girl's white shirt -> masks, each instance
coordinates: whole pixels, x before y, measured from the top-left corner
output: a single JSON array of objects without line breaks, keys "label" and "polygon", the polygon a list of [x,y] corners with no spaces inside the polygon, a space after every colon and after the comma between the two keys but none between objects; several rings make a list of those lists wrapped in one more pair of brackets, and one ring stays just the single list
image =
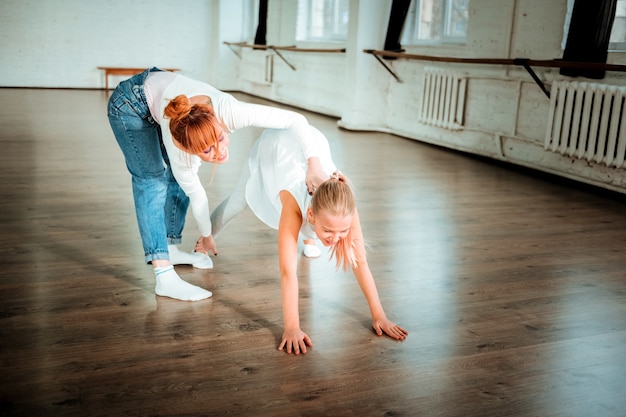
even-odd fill
[{"label": "girl's white shirt", "polygon": [[190,97],[204,95],[210,97],[216,116],[223,124],[228,133],[244,127],[253,126],[264,128],[288,129],[299,142],[301,153],[305,160],[311,157],[320,157],[318,138],[311,129],[305,117],[298,113],[273,107],[239,101],[233,96],[204,83],[179,74],[164,71],[150,73],[144,85],[144,89],[152,117],[161,126],[163,141],[171,166],[173,174],[178,183],[190,200],[190,207],[202,236],[209,236],[211,232],[208,198],[198,175],[202,161],[198,156],[186,153],[175,145],[169,128],[169,119],[163,116],[165,108],[172,99],[181,94]]},{"label": "girl's white shirt", "polygon": [[[267,225],[274,229],[278,229],[282,208],[280,197],[280,191],[288,191],[295,199],[300,209],[302,216],[302,225],[300,231],[300,239],[311,239],[316,238],[314,230],[307,218],[307,212],[312,198],[309,194],[305,182],[307,167],[307,161],[289,130],[268,129],[264,131],[251,150],[248,162],[250,170],[250,177],[246,185],[245,195],[247,204],[256,216]],[[325,136],[313,126],[309,126],[312,135],[317,138],[320,162],[324,171],[330,177],[337,169],[332,159],[328,142]]]}]

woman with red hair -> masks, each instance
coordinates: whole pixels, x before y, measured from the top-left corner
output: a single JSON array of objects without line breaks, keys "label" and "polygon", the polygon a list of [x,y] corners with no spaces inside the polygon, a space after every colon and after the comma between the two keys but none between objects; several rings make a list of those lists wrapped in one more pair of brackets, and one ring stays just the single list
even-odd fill
[{"label": "woman with red hair", "polygon": [[200,300],[212,296],[211,292],[182,280],[172,265],[188,264],[205,269],[213,267],[209,255],[180,251],[177,246],[182,242],[182,233],[188,208],[190,206],[200,232],[200,241],[207,250],[216,255],[217,249],[213,239],[207,195],[197,173],[203,161],[221,165],[228,161],[229,132],[248,126],[288,129],[307,161],[307,175],[300,185],[304,190],[311,189],[323,179],[315,142],[305,117],[295,112],[256,104],[246,103],[205,83],[174,73],[152,68],[121,82],[110,96],[107,111],[110,124],[132,178],[132,186],[137,220],[146,262],[152,264],[156,278],[155,294],[182,300]]}]

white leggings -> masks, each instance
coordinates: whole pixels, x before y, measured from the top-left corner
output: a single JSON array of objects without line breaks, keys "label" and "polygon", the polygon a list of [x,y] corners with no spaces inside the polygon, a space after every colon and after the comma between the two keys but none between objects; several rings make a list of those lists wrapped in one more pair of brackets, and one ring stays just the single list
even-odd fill
[{"label": "white leggings", "polygon": [[251,176],[251,172],[247,160],[238,181],[232,193],[216,207],[216,209],[211,212],[212,234],[214,238],[239,214],[245,210],[248,206],[245,195],[246,185]]}]

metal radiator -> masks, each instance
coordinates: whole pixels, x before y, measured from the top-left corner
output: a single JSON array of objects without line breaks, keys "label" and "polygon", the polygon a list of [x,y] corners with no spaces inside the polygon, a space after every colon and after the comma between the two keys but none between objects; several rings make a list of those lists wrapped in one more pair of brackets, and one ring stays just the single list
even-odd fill
[{"label": "metal radiator", "polygon": [[463,127],[467,78],[464,74],[432,68],[426,68],[423,87],[422,104],[419,120],[422,123],[450,129],[460,129]]},{"label": "metal radiator", "polygon": [[571,157],[591,161],[611,167],[622,168],[624,164],[626,148],[626,128],[624,107],[626,92],[626,87],[586,82],[555,81],[552,85],[549,117],[544,145],[545,149]]}]

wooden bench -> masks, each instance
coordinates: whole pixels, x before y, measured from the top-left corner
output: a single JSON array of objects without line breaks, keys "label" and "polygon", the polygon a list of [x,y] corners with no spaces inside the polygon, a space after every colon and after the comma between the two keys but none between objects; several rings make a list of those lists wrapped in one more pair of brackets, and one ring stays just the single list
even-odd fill
[{"label": "wooden bench", "polygon": [[[148,68],[140,68],[118,67],[113,67],[99,66],[98,69],[104,71],[105,77],[105,91],[109,91],[109,84],[108,79],[109,75],[117,75],[130,76],[141,73]],[[165,70],[172,72],[180,71],[180,69],[172,68],[161,68]]]}]

